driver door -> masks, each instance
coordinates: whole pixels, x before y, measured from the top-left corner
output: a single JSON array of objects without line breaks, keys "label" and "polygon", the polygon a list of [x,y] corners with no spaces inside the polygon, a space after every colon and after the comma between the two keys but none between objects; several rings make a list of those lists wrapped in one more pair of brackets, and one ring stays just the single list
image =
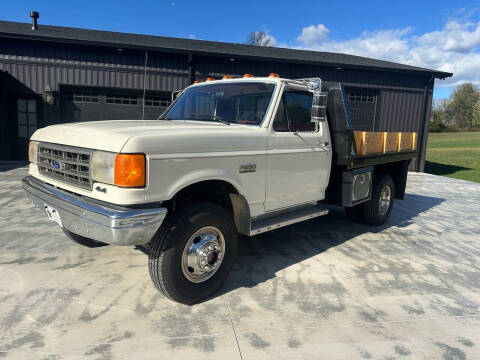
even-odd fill
[{"label": "driver door", "polygon": [[265,210],[268,212],[323,199],[329,178],[332,154],[330,136],[326,122],[319,122],[318,126],[311,121],[312,93],[306,89],[287,86],[283,92],[281,99],[278,104],[274,121],[269,127],[269,133],[267,153],[267,170]]}]

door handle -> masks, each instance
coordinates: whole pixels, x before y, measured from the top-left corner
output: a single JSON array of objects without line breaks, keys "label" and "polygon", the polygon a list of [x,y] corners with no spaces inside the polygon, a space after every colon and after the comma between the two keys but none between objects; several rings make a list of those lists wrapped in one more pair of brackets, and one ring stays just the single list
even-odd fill
[{"label": "door handle", "polygon": [[316,144],[319,146],[328,146],[329,144],[329,142],[327,141],[320,141]]}]

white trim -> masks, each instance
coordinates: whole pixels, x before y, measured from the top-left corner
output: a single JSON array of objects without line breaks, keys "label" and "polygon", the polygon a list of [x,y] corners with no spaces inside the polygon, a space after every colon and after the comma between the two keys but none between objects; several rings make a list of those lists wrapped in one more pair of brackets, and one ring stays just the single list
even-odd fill
[{"label": "white trim", "polygon": [[225,157],[245,156],[266,155],[267,151],[265,150],[241,150],[237,151],[212,152],[187,153],[160,154],[148,155],[149,158],[153,160],[178,159],[197,158]]},{"label": "white trim", "polygon": [[271,149],[267,150],[267,155],[284,154],[305,153],[307,153],[321,151],[323,152],[328,151],[321,147],[306,147],[304,148],[295,148],[289,149],[291,148],[279,149]]},{"label": "white trim", "polygon": [[305,148],[279,149],[259,150],[242,150],[234,151],[212,152],[186,153],[159,154],[147,155],[147,157],[152,160],[180,159],[197,158],[231,157],[247,156],[283,154],[304,153],[320,151],[325,151],[325,149],[321,147],[307,147]]}]

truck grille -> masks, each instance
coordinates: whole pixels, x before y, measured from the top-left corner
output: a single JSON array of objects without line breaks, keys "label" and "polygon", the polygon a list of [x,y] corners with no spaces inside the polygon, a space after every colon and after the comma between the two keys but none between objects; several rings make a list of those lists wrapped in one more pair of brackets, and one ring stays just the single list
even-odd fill
[{"label": "truck grille", "polygon": [[60,145],[50,144],[44,144],[40,143],[38,147],[38,168],[40,173],[45,176],[62,181],[69,184],[82,188],[91,190],[92,186],[92,182],[90,172],[91,156],[93,151],[86,149]]}]

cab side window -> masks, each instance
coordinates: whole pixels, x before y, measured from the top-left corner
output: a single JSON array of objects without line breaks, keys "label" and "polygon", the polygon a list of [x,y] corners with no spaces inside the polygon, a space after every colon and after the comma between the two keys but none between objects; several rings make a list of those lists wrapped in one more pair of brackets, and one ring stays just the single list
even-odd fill
[{"label": "cab side window", "polygon": [[316,130],[315,124],[311,122],[312,96],[311,92],[293,91],[286,91],[283,95],[278,107],[273,126],[273,130],[277,132],[312,132]]},{"label": "cab side window", "polygon": [[273,130],[277,132],[289,132],[289,126],[286,113],[285,105],[283,97],[282,98],[279,104],[275,118],[273,126]]},{"label": "cab side window", "polygon": [[285,105],[289,126],[291,132],[312,132],[316,130],[315,123],[311,122],[312,96],[311,92],[304,92],[300,91],[294,92],[284,92],[283,98],[284,96]]}]

